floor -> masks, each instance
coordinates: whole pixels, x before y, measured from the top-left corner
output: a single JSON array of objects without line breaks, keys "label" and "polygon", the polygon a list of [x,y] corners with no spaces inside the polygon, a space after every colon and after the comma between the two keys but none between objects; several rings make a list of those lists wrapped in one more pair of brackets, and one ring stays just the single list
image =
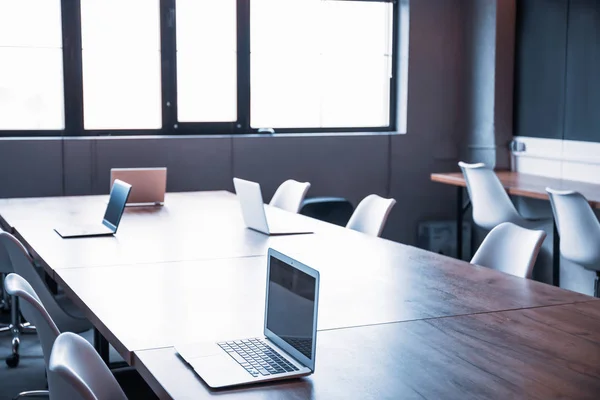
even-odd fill
[{"label": "floor", "polygon": [[[0,337],[0,400],[9,400],[21,392],[29,390],[46,390],[45,367],[41,348],[36,334],[26,334],[21,336],[20,357],[20,364],[15,368],[9,368],[4,361],[11,353],[11,336],[9,332],[1,332]],[[134,371],[127,371],[127,373],[118,375],[119,381],[124,376],[127,381],[124,385],[129,399],[142,399],[153,398],[151,391]],[[0,327],[8,323],[10,318],[9,314],[0,310]],[[122,361],[122,359],[111,346],[110,353],[111,362]],[[91,343],[93,339],[93,330],[81,334]]]}]

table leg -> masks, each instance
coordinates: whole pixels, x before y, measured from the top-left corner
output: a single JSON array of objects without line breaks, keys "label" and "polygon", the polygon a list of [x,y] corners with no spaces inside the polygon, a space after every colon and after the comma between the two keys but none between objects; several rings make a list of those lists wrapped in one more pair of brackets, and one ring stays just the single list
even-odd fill
[{"label": "table leg", "polygon": [[94,346],[98,352],[103,361],[109,366],[109,343],[98,330],[97,328],[94,328]]},{"label": "table leg", "polygon": [[594,297],[600,298],[600,271],[596,271],[596,276],[594,286]]},{"label": "table leg", "polygon": [[463,201],[463,188],[459,186],[457,189],[457,205],[456,212],[457,210],[456,225],[456,254],[458,259],[462,259],[463,253],[462,255],[463,245],[463,218],[464,214]]},{"label": "table leg", "polygon": [[48,273],[44,271],[44,275],[46,284],[51,293],[55,295],[58,294],[58,286],[55,280]]},{"label": "table leg", "polygon": [[553,219],[553,252],[552,256],[553,266],[552,274],[553,272],[553,277],[552,281],[554,286],[560,287],[560,240],[558,231],[556,221],[557,220]]}]

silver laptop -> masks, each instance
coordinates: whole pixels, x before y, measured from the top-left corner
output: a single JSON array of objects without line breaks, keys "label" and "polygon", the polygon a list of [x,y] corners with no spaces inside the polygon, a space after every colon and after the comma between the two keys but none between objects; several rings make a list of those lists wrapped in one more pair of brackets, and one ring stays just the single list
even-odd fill
[{"label": "silver laptop", "polygon": [[268,250],[268,258],[264,331],[264,337],[176,346],[177,352],[211,388],[217,388],[252,383],[300,377],[313,373],[315,369],[317,318],[319,287],[319,272],[272,249]]},{"label": "silver laptop", "polygon": [[98,236],[109,236],[116,233],[132,186],[120,180],[115,180],[111,190],[108,204],[102,222],[90,225],[81,225],[65,226],[54,229],[62,238],[72,238]]},{"label": "silver laptop", "polygon": [[151,204],[160,205],[164,204],[167,180],[167,167],[161,167],[159,168],[112,168],[110,181],[112,186],[113,182],[117,179],[127,182],[133,186],[126,205],[146,205]]},{"label": "silver laptop", "polygon": [[273,211],[268,219],[264,205],[260,186],[258,183],[237,178],[233,178],[234,187],[240,204],[244,221],[247,227],[268,235],[279,235],[302,234],[313,233],[311,229],[304,224],[302,222],[297,215],[280,210],[273,209]]}]

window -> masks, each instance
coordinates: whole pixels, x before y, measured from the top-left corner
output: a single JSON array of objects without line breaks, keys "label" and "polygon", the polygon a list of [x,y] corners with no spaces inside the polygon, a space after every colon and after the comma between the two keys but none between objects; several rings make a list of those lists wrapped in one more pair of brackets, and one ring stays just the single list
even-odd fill
[{"label": "window", "polygon": [[84,125],[86,129],[158,129],[162,128],[161,99],[161,72],[159,0],[81,0],[81,25],[83,80]]},{"label": "window", "polygon": [[392,64],[391,52],[393,25],[393,7],[391,3],[356,1],[290,0],[251,0],[251,125],[255,128],[353,127],[384,127],[390,124],[390,95]]},{"label": "window", "polygon": [[237,75],[236,0],[177,0],[176,5],[177,72],[178,122],[200,122],[237,121]]},{"label": "window", "polygon": [[63,62],[61,24],[61,0],[0,0],[0,130],[59,130],[64,128]]},{"label": "window", "polygon": [[399,17],[408,0],[4,0],[0,1],[0,135],[41,135],[222,134],[255,133],[269,127],[277,132],[388,131],[403,126],[396,114],[397,103],[405,104],[405,97],[398,88],[405,85],[406,76],[395,73],[397,60],[401,60],[395,41],[407,20]]}]

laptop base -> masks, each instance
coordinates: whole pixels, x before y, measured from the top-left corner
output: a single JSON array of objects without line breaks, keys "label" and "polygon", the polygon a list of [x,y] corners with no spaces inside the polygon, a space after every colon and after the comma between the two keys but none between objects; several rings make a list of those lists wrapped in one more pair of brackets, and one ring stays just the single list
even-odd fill
[{"label": "laptop base", "polygon": [[75,238],[89,237],[112,236],[114,235],[114,231],[103,225],[98,226],[94,225],[86,226],[62,227],[53,229],[64,239]]},{"label": "laptop base", "polygon": [[[225,351],[216,343],[205,342],[180,346],[176,346],[176,350],[181,360],[190,366],[199,377],[212,389],[217,389],[257,383],[288,379],[294,379],[312,374],[310,369],[301,365],[296,361],[292,361],[298,370],[296,371],[263,376],[263,375],[254,376],[249,373]],[[269,344],[276,349],[280,355],[286,355],[283,351],[270,342]]]}]

